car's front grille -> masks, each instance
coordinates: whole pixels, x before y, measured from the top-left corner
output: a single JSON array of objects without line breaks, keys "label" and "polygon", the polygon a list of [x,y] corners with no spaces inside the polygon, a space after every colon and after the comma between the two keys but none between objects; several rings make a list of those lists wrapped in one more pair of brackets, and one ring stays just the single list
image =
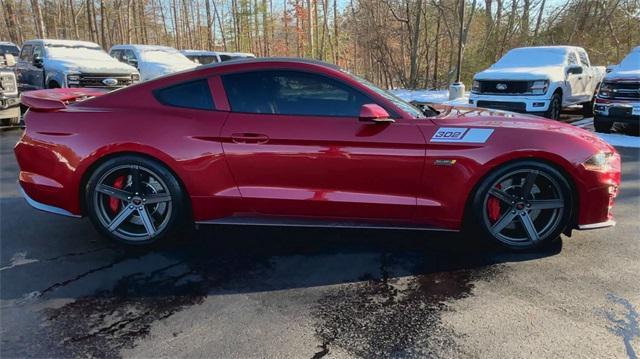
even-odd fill
[{"label": "car's front grille", "polygon": [[483,108],[493,109],[509,111],[518,112],[526,112],[526,104],[521,102],[510,102],[488,101],[478,101],[476,106]]},{"label": "car's front grille", "polygon": [[[126,74],[122,75],[98,74],[82,74],[80,76],[79,87],[106,88],[118,88],[130,85],[132,82],[131,75]],[[112,79],[117,82],[110,85],[108,79]]]},{"label": "car's front grille", "polygon": [[13,94],[17,93],[17,87],[16,83],[15,76],[12,72],[4,72],[0,73],[0,93],[9,94]]},{"label": "car's front grille", "polygon": [[480,80],[480,93],[484,94],[488,94],[515,95],[527,93],[529,90],[529,81],[496,81]]},{"label": "car's front grille", "polygon": [[637,83],[623,82],[612,83],[606,83],[610,88],[610,94],[608,98],[619,99],[640,99],[640,82]]}]

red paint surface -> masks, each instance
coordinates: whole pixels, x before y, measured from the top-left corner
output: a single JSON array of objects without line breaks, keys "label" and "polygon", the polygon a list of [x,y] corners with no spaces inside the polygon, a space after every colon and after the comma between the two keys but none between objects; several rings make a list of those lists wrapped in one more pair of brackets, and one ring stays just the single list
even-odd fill
[{"label": "red paint surface", "polygon": [[[190,198],[195,221],[208,220],[239,214],[287,215],[400,221],[453,229],[460,229],[465,208],[477,183],[499,165],[514,160],[535,158],[553,164],[567,175],[577,194],[576,225],[603,222],[610,218],[609,186],[620,184],[620,170],[603,173],[586,170],[581,164],[598,151],[616,151],[593,134],[572,126],[535,117],[473,108],[440,107],[441,115],[427,119],[413,119],[394,104],[335,69],[316,64],[277,61],[260,63],[247,61],[186,72],[129,87],[49,112],[29,111],[26,117],[26,131],[14,150],[21,169],[20,184],[34,200],[83,215],[81,201],[84,182],[95,165],[105,158],[122,153],[136,153],[156,159],[176,174]],[[368,94],[378,106],[395,115],[395,123],[362,122],[358,118],[232,113],[218,74],[266,68],[286,68],[319,73],[333,77]],[[153,97],[152,90],[196,78],[208,78],[217,111],[194,110],[164,106]],[[485,143],[431,143],[430,139],[439,127],[488,128],[495,130]],[[453,166],[436,165],[438,159],[457,160]]]}]

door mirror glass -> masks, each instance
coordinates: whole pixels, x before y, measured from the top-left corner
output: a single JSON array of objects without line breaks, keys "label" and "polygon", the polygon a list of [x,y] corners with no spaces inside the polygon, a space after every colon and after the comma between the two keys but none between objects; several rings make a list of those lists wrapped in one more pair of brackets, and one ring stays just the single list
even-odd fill
[{"label": "door mirror glass", "polygon": [[391,119],[388,113],[385,109],[380,106],[376,104],[364,104],[361,108],[359,116],[359,120],[366,122],[383,123],[396,122],[392,119]]},{"label": "door mirror glass", "polygon": [[43,60],[42,56],[38,54],[34,54],[32,62],[34,66],[39,68],[43,67]]},{"label": "door mirror glass", "polygon": [[583,72],[583,67],[581,66],[571,66],[567,71],[568,74],[582,74]]}]

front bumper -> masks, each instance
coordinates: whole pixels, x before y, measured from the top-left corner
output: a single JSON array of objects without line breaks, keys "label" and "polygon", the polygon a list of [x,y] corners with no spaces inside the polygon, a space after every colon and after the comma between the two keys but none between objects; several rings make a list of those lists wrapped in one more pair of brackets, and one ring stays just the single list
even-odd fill
[{"label": "front bumper", "polygon": [[490,95],[474,94],[472,93],[469,98],[469,104],[473,106],[501,110],[523,113],[543,113],[547,111],[551,100],[543,95],[535,96],[504,96]]},{"label": "front bumper", "polygon": [[2,110],[13,107],[17,106],[20,104],[20,100],[18,96],[6,97],[8,96],[0,95],[0,110]]},{"label": "front bumper", "polygon": [[606,100],[597,98],[594,104],[594,114],[596,115],[595,120],[626,123],[633,124],[640,124],[640,101],[614,100],[616,99]]}]

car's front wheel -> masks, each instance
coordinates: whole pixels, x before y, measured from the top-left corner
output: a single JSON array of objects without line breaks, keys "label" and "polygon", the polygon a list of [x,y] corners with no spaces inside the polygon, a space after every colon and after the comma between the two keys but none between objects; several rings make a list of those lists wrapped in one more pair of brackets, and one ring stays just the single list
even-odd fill
[{"label": "car's front wheel", "polygon": [[98,231],[117,242],[133,245],[147,245],[167,238],[183,227],[187,216],[185,196],[178,181],[173,174],[162,165],[152,160],[137,156],[122,156],[108,160],[99,166],[92,174],[86,185],[85,203],[88,214]]},{"label": "car's front wheel", "polygon": [[513,249],[529,249],[544,246],[556,240],[570,222],[572,211],[572,192],[569,184],[563,174],[553,167],[541,162],[527,160],[506,165],[489,175],[479,186],[474,196],[472,207],[475,225],[480,227],[486,236],[504,246]]},{"label": "car's front wheel", "polygon": [[562,100],[561,95],[557,92],[555,93],[554,93],[550,101],[548,110],[545,114],[545,118],[546,117],[553,120],[557,120],[560,118],[560,114],[562,107]]}]

